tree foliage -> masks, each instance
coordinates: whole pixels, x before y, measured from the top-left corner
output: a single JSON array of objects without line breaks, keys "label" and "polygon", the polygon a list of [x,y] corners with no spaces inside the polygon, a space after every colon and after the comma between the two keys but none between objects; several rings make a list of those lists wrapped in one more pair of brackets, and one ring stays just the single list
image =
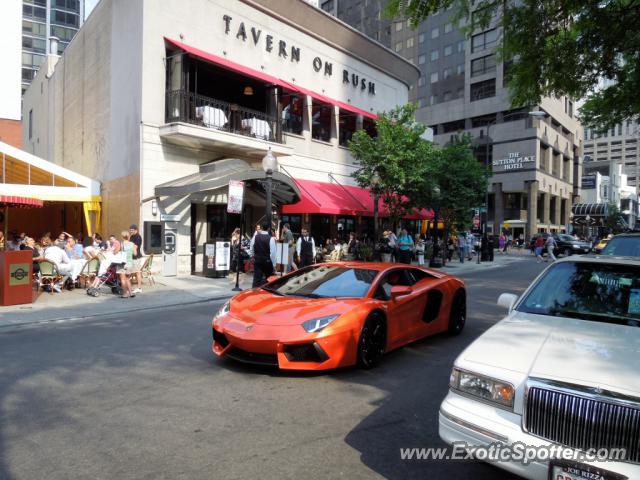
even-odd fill
[{"label": "tree foliage", "polygon": [[[382,114],[376,124],[378,136],[373,139],[363,130],[356,131],[349,145],[352,153],[360,166],[353,176],[361,187],[369,189],[376,188],[390,211],[392,219],[397,221],[414,208],[438,208],[440,216],[449,225],[468,222],[470,209],[482,203],[487,186],[488,172],[473,156],[469,136],[454,137],[452,142],[441,148],[421,138],[426,127],[414,121],[415,106],[410,104]],[[380,184],[375,188],[370,181],[377,170],[380,177]],[[436,185],[441,193],[436,194]]]},{"label": "tree foliage", "polygon": [[[514,63],[509,66],[509,89],[514,107],[536,104],[545,96],[566,96],[586,99],[581,111],[583,123],[594,128],[605,129],[626,119],[640,119],[640,113],[640,43],[640,0],[521,0],[517,1],[487,0],[480,2],[469,0],[390,0],[387,11],[391,16],[406,16],[415,27],[439,10],[453,6],[456,10],[456,18],[464,24],[463,30],[468,34],[488,26],[495,15],[502,29],[502,43],[498,51],[502,61]],[[602,87],[602,78],[612,80],[613,84]]]},{"label": "tree foliage", "polygon": [[606,222],[606,226],[610,233],[617,234],[623,232],[626,228],[626,223],[619,208],[613,203],[609,203],[608,208]]}]

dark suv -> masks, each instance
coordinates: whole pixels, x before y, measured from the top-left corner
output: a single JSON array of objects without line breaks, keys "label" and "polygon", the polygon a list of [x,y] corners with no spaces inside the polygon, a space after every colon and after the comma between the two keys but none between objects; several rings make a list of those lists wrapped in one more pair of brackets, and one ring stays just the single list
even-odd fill
[{"label": "dark suv", "polygon": [[640,233],[631,233],[627,234],[623,234],[617,235],[610,239],[601,252],[602,255],[619,256],[631,256],[640,257]]},{"label": "dark suv", "polygon": [[[554,255],[564,254],[564,256],[569,256],[573,254],[585,254],[591,252],[591,247],[589,243],[575,239],[573,236],[566,234],[561,234],[554,233],[552,234],[556,242],[556,247],[554,250]],[[530,247],[532,250],[537,237],[542,236],[546,240],[550,234],[548,233],[541,233],[533,236],[530,242]]]}]

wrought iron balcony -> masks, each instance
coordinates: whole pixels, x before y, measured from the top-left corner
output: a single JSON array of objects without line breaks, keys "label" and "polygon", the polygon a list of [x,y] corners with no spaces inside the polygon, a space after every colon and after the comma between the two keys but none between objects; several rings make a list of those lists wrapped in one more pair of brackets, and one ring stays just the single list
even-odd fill
[{"label": "wrought iron balcony", "polygon": [[246,108],[217,99],[206,97],[182,90],[176,90],[166,92],[166,123],[182,122],[269,141],[283,143],[276,120],[276,116],[269,115],[263,112]]}]

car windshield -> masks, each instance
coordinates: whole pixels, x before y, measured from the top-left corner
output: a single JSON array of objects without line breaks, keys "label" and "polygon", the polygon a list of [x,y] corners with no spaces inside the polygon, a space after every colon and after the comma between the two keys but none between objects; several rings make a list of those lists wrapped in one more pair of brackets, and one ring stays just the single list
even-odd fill
[{"label": "car windshield", "polygon": [[572,242],[577,240],[573,237],[569,235],[563,234],[561,234],[557,237],[561,240],[567,242]]},{"label": "car windshield", "polygon": [[377,270],[331,266],[324,265],[300,270],[291,275],[277,280],[265,286],[264,289],[283,296],[299,296],[313,298],[338,297],[351,297],[362,298],[367,294],[378,272]]},{"label": "car windshield", "polygon": [[628,237],[615,237],[608,242],[601,253],[602,255],[623,256],[633,256],[640,257],[640,236],[630,236]]},{"label": "car windshield", "polygon": [[640,267],[620,264],[601,264],[581,262],[562,262],[551,267],[520,303],[516,310],[530,313],[629,325],[640,326]]}]

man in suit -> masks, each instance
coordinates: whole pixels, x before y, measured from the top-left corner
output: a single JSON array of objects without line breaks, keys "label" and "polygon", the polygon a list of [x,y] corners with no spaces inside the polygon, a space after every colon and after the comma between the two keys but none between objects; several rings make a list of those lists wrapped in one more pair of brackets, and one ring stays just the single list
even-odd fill
[{"label": "man in suit", "polygon": [[297,241],[296,250],[299,259],[299,263],[298,267],[301,268],[313,264],[316,254],[316,248],[314,240],[309,234],[308,228],[302,228],[301,235]]},{"label": "man in suit", "polygon": [[254,270],[252,288],[258,287],[266,283],[266,279],[273,274],[274,266],[276,259],[276,245],[275,238],[271,235],[268,222],[263,222],[251,241],[250,248],[250,253],[254,260]]}]

